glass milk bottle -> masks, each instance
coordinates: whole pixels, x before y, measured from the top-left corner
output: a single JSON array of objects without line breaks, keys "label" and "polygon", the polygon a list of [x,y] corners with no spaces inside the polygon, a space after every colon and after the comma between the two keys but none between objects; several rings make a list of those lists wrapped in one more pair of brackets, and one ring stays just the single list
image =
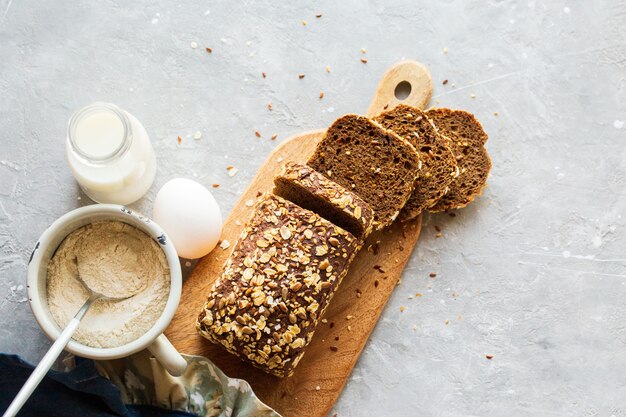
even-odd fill
[{"label": "glass milk bottle", "polygon": [[136,118],[113,104],[98,102],[83,108],[73,114],[68,125],[66,151],[69,166],[73,175],[85,193],[93,200],[100,203],[130,204],[143,196],[153,183],[156,171],[156,158],[146,130]]}]

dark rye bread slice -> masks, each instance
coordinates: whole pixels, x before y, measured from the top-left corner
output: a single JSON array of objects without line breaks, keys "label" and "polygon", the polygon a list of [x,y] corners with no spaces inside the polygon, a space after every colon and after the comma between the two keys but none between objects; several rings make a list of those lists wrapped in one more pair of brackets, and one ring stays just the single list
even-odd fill
[{"label": "dark rye bread slice", "polygon": [[448,139],[438,134],[432,123],[421,110],[407,105],[400,104],[391,110],[382,113],[373,119],[384,127],[391,130],[411,143],[419,153],[421,164],[421,170],[413,193],[401,212],[399,217],[400,221],[407,221],[415,218],[424,210],[434,205],[447,191],[454,178],[459,174],[456,160],[450,148]]},{"label": "dark rye bread slice", "polygon": [[356,237],[364,240],[371,231],[374,213],[370,206],[357,195],[331,180],[308,166],[293,162],[287,162],[274,180],[275,186],[273,193],[304,208],[312,211],[336,225],[351,233]]},{"label": "dark rye bread slice", "polygon": [[385,129],[366,117],[350,114],[337,119],[329,128],[307,164],[314,169],[355,193],[371,206],[374,211],[374,229],[379,230],[389,225],[395,220],[413,192],[419,171],[419,156],[411,144],[391,131]]},{"label": "dark rye bread slice", "polygon": [[485,146],[488,137],[479,121],[471,114],[465,111],[442,108],[427,111],[426,115],[433,121],[439,133],[450,139],[452,149],[457,161],[460,171],[459,176],[453,181],[447,194],[442,197],[429,211],[436,212],[464,207],[474,200],[476,196],[480,195],[485,185],[491,166],[491,162]]},{"label": "dark rye bread slice", "polygon": [[302,357],[327,306],[346,273],[353,258],[361,246],[361,241],[349,233],[312,212],[273,194],[265,194],[258,198],[251,217],[246,224],[225,265],[221,276],[214,284],[199,314],[196,324],[197,331],[204,337],[266,372],[282,377],[291,375]]}]

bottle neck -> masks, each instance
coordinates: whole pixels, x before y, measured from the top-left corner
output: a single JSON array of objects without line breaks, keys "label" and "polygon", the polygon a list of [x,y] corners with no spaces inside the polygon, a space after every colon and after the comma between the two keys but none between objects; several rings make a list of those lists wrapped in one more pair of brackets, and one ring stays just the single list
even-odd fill
[{"label": "bottle neck", "polygon": [[97,165],[104,165],[112,162],[122,157],[128,150],[132,142],[132,126],[125,112],[114,104],[98,102],[80,109],[73,114],[68,125],[67,138],[71,150],[77,157],[90,164]]}]

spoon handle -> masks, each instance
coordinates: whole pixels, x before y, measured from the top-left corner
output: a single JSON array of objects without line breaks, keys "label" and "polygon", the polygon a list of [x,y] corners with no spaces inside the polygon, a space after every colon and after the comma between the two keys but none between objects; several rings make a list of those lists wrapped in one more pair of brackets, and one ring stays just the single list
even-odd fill
[{"label": "spoon handle", "polygon": [[79,325],[81,320],[95,299],[89,298],[63,331],[48,351],[34,370],[26,382],[3,415],[3,417],[14,417],[32,394],[48,371],[52,366],[69,341]]}]

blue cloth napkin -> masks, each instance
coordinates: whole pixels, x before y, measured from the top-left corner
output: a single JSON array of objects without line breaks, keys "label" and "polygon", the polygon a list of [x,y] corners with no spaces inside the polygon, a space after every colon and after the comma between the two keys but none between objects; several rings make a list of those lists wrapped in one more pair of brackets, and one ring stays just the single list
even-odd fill
[{"label": "blue cloth napkin", "polygon": [[[76,367],[68,372],[50,371],[40,384],[18,415],[18,417],[92,417],[111,417],[115,416],[132,417],[179,417],[197,416],[196,414],[180,411],[163,409],[148,405],[127,405],[122,402],[120,389],[113,383],[99,374],[93,361],[76,357]],[[0,354],[0,410],[4,412],[19,390],[35,368],[15,355]]]}]

